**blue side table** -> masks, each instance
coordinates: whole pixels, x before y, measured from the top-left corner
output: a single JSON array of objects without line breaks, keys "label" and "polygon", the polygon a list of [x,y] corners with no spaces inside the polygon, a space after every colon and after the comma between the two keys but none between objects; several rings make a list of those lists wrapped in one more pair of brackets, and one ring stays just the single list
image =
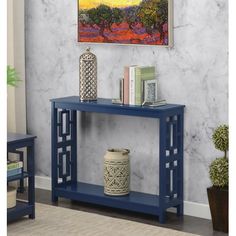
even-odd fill
[{"label": "blue side table", "polygon": [[7,221],[9,222],[17,219],[23,216],[29,215],[29,218],[34,219],[35,217],[35,181],[34,146],[34,141],[37,136],[12,133],[7,133],[7,153],[12,153],[19,154],[21,160],[23,160],[23,152],[17,149],[23,148],[27,148],[27,171],[24,170],[22,174],[17,175],[6,178],[8,183],[13,181],[20,180],[20,186],[21,192],[23,187],[23,180],[28,177],[28,202],[17,200],[16,206],[7,210]]},{"label": "blue side table", "polygon": [[[117,208],[150,214],[158,216],[161,223],[165,223],[166,209],[172,207],[176,207],[178,217],[183,215],[183,134],[184,124],[184,105],[170,104],[158,107],[147,107],[127,105],[112,104],[111,99],[103,99],[99,97],[97,101],[89,102],[81,102],[78,96],[67,97],[54,99],[51,100],[51,139],[52,187],[52,201],[57,201],[59,197],[107,206]],[[91,112],[142,117],[147,117],[159,119],[160,140],[159,145],[159,195],[156,195],[131,191],[128,196],[116,197],[112,197],[104,195],[103,186],[79,182],[77,179],[77,111],[84,112]]]}]

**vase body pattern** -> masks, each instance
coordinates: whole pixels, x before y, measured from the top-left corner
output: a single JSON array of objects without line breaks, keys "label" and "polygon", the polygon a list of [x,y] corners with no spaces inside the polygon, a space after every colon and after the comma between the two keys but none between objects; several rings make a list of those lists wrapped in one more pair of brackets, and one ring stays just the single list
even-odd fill
[{"label": "vase body pattern", "polygon": [[129,194],[130,184],[130,171],[129,150],[127,149],[108,149],[105,156],[104,157],[104,192],[106,195],[115,196],[120,196]]},{"label": "vase body pattern", "polygon": [[85,53],[83,53],[80,57],[79,65],[80,85],[80,99],[83,101],[93,101],[97,100],[97,60],[96,56],[92,53],[90,52],[90,48],[88,48]]}]

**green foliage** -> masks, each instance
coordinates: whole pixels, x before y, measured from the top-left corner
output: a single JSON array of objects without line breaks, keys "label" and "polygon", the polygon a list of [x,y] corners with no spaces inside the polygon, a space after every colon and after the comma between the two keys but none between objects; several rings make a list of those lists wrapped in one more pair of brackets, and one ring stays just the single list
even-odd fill
[{"label": "green foliage", "polygon": [[97,24],[97,26],[100,22],[99,15],[98,17],[98,12],[96,8],[91,8],[93,9],[89,9],[86,13],[88,16],[88,23],[92,25],[95,24]]},{"label": "green foliage", "polygon": [[112,11],[112,23],[118,23],[116,24],[122,23],[122,22],[124,18],[124,13],[121,9],[117,8],[113,8]]},{"label": "green foliage", "polygon": [[110,26],[112,22],[112,9],[108,6],[101,4],[103,5],[100,5],[96,8],[89,9],[87,12],[90,22],[88,23],[92,24],[96,24],[101,27],[103,28],[110,27]]},{"label": "green foliage", "polygon": [[218,158],[211,163],[209,172],[210,178],[214,186],[223,187],[229,186],[228,185],[228,161],[227,157],[228,145],[229,138],[228,137],[229,133],[229,129],[228,125],[220,125],[214,132],[212,136],[213,142],[215,146],[215,148],[224,152],[224,157],[222,158]]},{"label": "green foliage", "polygon": [[132,8],[124,13],[124,16],[126,21],[129,25],[130,26],[135,23],[139,21],[138,13],[139,7],[132,7]]},{"label": "green foliage", "polygon": [[167,22],[168,22],[168,0],[162,0],[158,3],[157,4],[157,15],[159,19],[159,23],[162,25]]},{"label": "green foliage", "polygon": [[224,158],[218,158],[214,160],[210,166],[210,171],[209,171],[211,182],[212,180],[213,186],[221,187],[225,187],[228,186],[228,159]]},{"label": "green foliage", "polygon": [[19,79],[19,77],[15,69],[16,68],[13,68],[9,66],[7,66],[7,85],[11,86],[16,87],[18,82],[22,80]]},{"label": "green foliage", "polygon": [[224,152],[225,152],[225,156],[228,150],[229,134],[229,129],[228,125],[221,125],[215,130],[212,136],[213,141],[216,149],[220,150]]},{"label": "green foliage", "polygon": [[139,10],[138,15],[142,23],[145,27],[147,32],[151,34],[157,30],[162,34],[163,28],[163,24],[167,23],[168,19],[168,0],[145,0],[147,1],[143,1],[140,5],[140,9]]},{"label": "green foliage", "polygon": [[124,13],[121,9],[117,8],[110,8],[109,6],[101,4],[98,7],[90,9],[85,12],[85,11],[79,13],[79,16],[81,20],[81,23],[87,23],[91,25],[92,27],[95,25],[97,25],[100,29],[100,34],[105,38],[103,39],[108,40],[106,36],[104,34],[105,29],[110,29],[108,30],[112,31],[111,27],[113,23],[115,23],[119,24],[123,21],[124,17]]}]

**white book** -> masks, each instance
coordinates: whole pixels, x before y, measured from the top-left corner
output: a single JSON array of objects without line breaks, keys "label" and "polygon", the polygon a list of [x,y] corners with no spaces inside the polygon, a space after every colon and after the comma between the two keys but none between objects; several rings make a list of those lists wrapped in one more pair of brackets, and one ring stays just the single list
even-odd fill
[{"label": "white book", "polygon": [[135,105],[135,67],[137,67],[135,64],[134,66],[130,66],[129,69],[129,104],[131,105]]}]

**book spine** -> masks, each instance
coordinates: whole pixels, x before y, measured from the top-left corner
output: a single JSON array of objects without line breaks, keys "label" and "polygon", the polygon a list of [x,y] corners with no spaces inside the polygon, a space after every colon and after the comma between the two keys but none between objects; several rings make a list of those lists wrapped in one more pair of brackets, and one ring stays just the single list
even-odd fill
[{"label": "book spine", "polygon": [[124,70],[124,104],[128,105],[129,103],[129,67],[125,67]]},{"label": "book spine", "polygon": [[8,177],[20,174],[22,173],[22,168],[16,168],[18,169],[8,170],[7,173],[7,177]]},{"label": "book spine", "polygon": [[141,71],[139,67],[138,67],[136,68],[135,69],[135,105],[141,105],[142,103],[142,90],[141,75]]},{"label": "book spine", "polygon": [[131,105],[135,105],[135,67],[130,67],[129,72],[129,83],[130,81],[129,86],[130,84],[129,93],[129,104]]},{"label": "book spine", "polygon": [[123,105],[124,102],[124,79],[120,79],[120,100]]},{"label": "book spine", "polygon": [[23,162],[21,161],[19,162],[7,164],[7,170],[17,169],[18,168],[22,168],[23,166]]}]

